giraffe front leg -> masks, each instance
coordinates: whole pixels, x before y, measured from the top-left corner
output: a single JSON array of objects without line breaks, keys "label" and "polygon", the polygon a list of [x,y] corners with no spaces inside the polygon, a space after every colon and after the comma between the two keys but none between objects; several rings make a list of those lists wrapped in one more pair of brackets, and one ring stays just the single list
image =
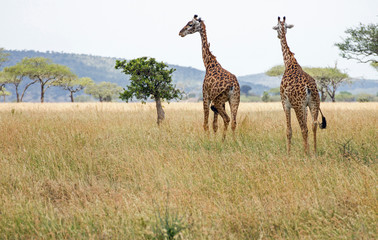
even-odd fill
[{"label": "giraffe front leg", "polygon": [[319,109],[319,104],[317,101],[317,103],[310,105],[310,111],[312,118],[313,121],[312,126],[313,135],[314,145],[314,151],[315,157],[317,154],[317,134],[316,136],[318,125],[318,120],[317,122]]},{"label": "giraffe front leg", "polygon": [[209,107],[210,103],[209,99],[205,98],[205,95],[203,100],[204,116],[204,123],[203,128],[204,126],[204,131],[207,132],[209,131],[208,121],[209,115]]},{"label": "giraffe front leg", "polygon": [[292,129],[291,126],[291,108],[287,107],[288,108],[284,107],[284,111],[285,111],[287,127],[286,131],[287,139],[287,153],[290,154],[291,148]]}]

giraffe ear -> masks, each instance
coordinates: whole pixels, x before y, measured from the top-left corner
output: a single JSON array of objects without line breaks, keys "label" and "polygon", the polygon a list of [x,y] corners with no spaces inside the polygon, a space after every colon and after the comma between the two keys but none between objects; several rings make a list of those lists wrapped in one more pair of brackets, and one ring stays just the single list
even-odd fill
[{"label": "giraffe ear", "polygon": [[294,27],[294,25],[290,24],[286,26],[288,29],[289,27],[289,29]]},{"label": "giraffe ear", "polygon": [[274,30],[278,30],[279,29],[278,26],[274,26],[273,29]]}]

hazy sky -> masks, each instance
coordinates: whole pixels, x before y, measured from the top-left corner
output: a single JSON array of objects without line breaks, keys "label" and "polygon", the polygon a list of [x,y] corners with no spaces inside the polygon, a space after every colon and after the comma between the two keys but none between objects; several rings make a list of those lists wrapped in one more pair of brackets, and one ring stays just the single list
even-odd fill
[{"label": "hazy sky", "polygon": [[286,16],[288,23],[295,24],[294,28],[288,30],[287,39],[289,46],[302,66],[317,67],[333,66],[337,60],[339,68],[348,72],[351,76],[378,79],[378,73],[367,64],[361,64],[351,60],[342,59],[333,43],[340,42],[347,27],[356,27],[360,23],[378,23],[378,0],[262,0],[258,1],[224,0],[211,1],[199,0],[180,1],[176,0],[22,0],[0,0],[1,11],[0,18],[1,33],[0,46],[6,49],[51,51],[88,54],[131,59],[143,56],[155,57],[159,61],[185,66],[190,66],[204,70],[199,33],[181,38],[178,34],[182,27],[197,14],[205,21],[210,49],[222,66],[238,76],[264,72],[274,65],[283,64],[280,42],[272,28],[277,22],[277,16]]}]

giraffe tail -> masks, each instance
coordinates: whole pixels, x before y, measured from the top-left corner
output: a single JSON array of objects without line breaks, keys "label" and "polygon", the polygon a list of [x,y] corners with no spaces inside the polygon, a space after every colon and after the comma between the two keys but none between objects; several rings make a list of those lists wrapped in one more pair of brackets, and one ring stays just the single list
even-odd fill
[{"label": "giraffe tail", "polygon": [[327,127],[327,123],[326,119],[323,114],[320,108],[319,107],[320,114],[321,112],[322,120],[322,121],[319,127],[321,128],[319,129],[325,129]]},{"label": "giraffe tail", "polygon": [[211,107],[211,109],[214,113],[218,113],[218,111],[213,104]]}]

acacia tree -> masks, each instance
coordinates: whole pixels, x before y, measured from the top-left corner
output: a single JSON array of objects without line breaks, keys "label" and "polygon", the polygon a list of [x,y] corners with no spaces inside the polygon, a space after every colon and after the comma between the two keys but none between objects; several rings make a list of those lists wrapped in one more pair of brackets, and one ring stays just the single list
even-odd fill
[{"label": "acacia tree", "polygon": [[[0,48],[0,68],[4,62],[8,61],[8,56],[10,55],[9,53],[5,53],[3,48]],[[0,90],[3,89],[6,83],[0,81]]]},{"label": "acacia tree", "polygon": [[340,55],[344,58],[349,59],[353,59],[358,61],[362,63],[372,62],[373,63],[378,63],[378,24],[373,24],[363,25],[361,22],[358,27],[354,28],[348,28],[345,32],[348,36],[340,43],[334,44],[340,49],[341,53]]},{"label": "acacia tree", "polygon": [[0,48],[0,68],[4,62],[8,61],[8,58],[10,54],[9,53],[5,53],[4,50],[4,48]]},{"label": "acacia tree", "polygon": [[[15,87],[16,97],[17,102],[22,102],[22,100],[26,91],[29,87],[37,82],[37,80],[32,80],[28,78],[28,75],[30,71],[28,68],[27,60],[23,59],[22,61],[13,66],[4,68],[0,78],[0,81],[6,84],[10,84],[14,86]],[[26,79],[30,81],[24,86],[21,95],[19,90],[20,84]]]},{"label": "acacia tree", "polygon": [[108,82],[102,82],[98,84],[88,84],[84,91],[88,94],[93,96],[94,98],[99,99],[100,102],[111,102],[114,98],[118,97],[122,90],[123,90],[122,87],[121,87],[114,83]]},{"label": "acacia tree", "polygon": [[12,94],[10,92],[5,89],[5,87],[2,87],[0,90],[0,96],[3,96],[3,102],[5,102],[6,98],[6,96],[10,96]]},{"label": "acacia tree", "polygon": [[376,68],[374,69],[378,71],[378,62],[372,62],[371,65],[373,68]]},{"label": "acacia tree", "polygon": [[165,119],[165,114],[161,104],[162,99],[163,100],[181,99],[183,92],[175,88],[175,87],[172,83],[172,74],[176,69],[168,69],[168,66],[162,62],[158,62],[153,58],[143,57],[131,60],[128,62],[125,60],[121,61],[117,59],[115,69],[122,69],[122,72],[128,75],[131,75],[130,79],[130,83],[120,96],[121,99],[127,102],[134,97],[140,100],[144,103],[150,98],[154,99],[156,103],[157,115],[157,124],[159,125]]},{"label": "acacia tree", "polygon": [[282,77],[285,71],[285,66],[283,65],[278,65],[274,66],[264,73],[266,74],[266,75],[274,77]]},{"label": "acacia tree", "polygon": [[341,72],[336,66],[333,68],[328,67],[324,68],[305,68],[305,71],[309,74],[316,80],[318,87],[319,90],[321,94],[321,100],[325,102],[327,94],[331,98],[332,102],[335,102],[336,92],[337,88],[341,86],[341,85],[349,82],[350,80],[348,74]]},{"label": "acacia tree", "polygon": [[[302,69],[315,79],[321,97],[321,101],[326,101],[327,95],[331,97],[332,102],[335,102],[335,97],[337,89],[341,85],[350,81],[348,74],[342,72],[338,69],[336,64],[334,68],[327,67],[325,68],[308,68],[305,67]],[[283,65],[279,65],[273,67],[265,73],[270,76],[283,76],[285,69]]]},{"label": "acacia tree", "polygon": [[41,57],[36,57],[34,58],[24,58],[23,61],[27,68],[27,75],[30,79],[34,80],[40,84],[41,88],[41,103],[45,102],[44,101],[44,96],[47,89],[51,86],[56,85],[56,83],[67,77],[75,76],[68,67],[63,65],[55,64],[49,59]]},{"label": "acacia tree", "polygon": [[243,85],[240,87],[240,91],[246,95],[247,97],[249,94],[249,92],[252,88],[248,85]]},{"label": "acacia tree", "polygon": [[69,77],[66,77],[61,80],[62,81],[57,81],[57,82],[53,84],[61,87],[65,90],[69,91],[70,92],[70,96],[71,102],[74,102],[74,93],[78,92],[82,90],[86,87],[94,84],[93,80],[91,78],[87,77],[78,78],[77,76],[73,76]]}]

